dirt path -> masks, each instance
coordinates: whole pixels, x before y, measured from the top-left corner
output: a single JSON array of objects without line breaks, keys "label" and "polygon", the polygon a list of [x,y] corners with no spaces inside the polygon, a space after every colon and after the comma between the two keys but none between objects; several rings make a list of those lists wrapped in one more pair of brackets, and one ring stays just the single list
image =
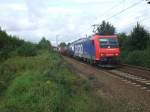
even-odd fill
[{"label": "dirt path", "polygon": [[[150,92],[145,91],[143,90],[139,87],[125,82],[112,74],[106,72],[102,70],[98,69],[95,68],[90,65],[85,64],[70,58],[66,57],[64,57],[64,59],[75,72],[76,74],[81,76],[81,77],[86,79],[90,81],[94,90],[95,94],[99,95],[101,96],[115,105],[118,106],[118,105],[130,109],[126,109],[134,112],[150,112]],[[122,109],[121,111],[123,112]]]}]

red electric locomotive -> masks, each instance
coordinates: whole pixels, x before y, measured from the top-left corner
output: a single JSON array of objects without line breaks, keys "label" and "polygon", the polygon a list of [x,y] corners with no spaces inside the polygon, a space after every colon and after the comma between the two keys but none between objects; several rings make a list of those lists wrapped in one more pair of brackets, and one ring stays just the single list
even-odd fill
[{"label": "red electric locomotive", "polygon": [[93,43],[94,41],[95,46],[96,60],[98,61],[107,60],[112,58],[117,57],[120,55],[120,51],[117,37],[116,35],[110,36],[104,36],[98,35],[94,35],[92,38]]},{"label": "red electric locomotive", "polygon": [[95,59],[97,63],[98,61],[99,65],[104,66],[109,66],[116,65],[118,62],[117,58],[120,56],[120,50],[117,36],[115,35],[106,36],[102,35],[93,35],[95,36],[91,36],[93,37],[91,38],[95,46]]},{"label": "red electric locomotive", "polygon": [[116,35],[111,35],[107,36],[101,35],[93,35],[93,36],[86,38],[82,38],[73,42],[69,45],[68,50],[71,56],[75,57],[79,59],[81,59],[88,62],[97,64],[101,66],[107,67],[111,67],[117,64],[118,63],[117,58],[120,54],[119,44],[118,43],[118,39]]}]

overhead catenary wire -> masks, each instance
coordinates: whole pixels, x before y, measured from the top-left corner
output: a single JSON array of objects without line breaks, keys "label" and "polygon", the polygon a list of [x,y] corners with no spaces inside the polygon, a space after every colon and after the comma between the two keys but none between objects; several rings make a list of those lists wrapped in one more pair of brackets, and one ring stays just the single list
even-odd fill
[{"label": "overhead catenary wire", "polygon": [[136,6],[142,2],[144,1],[140,1],[138,2],[137,2],[124,9],[117,13],[105,19],[106,20],[108,20],[115,17],[128,10],[129,9],[130,9]]},{"label": "overhead catenary wire", "polygon": [[147,18],[144,18],[140,20],[136,21],[140,23],[145,21],[150,20],[150,18],[149,17],[145,17]]},{"label": "overhead catenary wire", "polygon": [[119,6],[121,6],[119,5],[123,2],[121,0],[120,2],[115,5],[114,5],[110,8],[108,10],[104,11],[104,14],[103,12],[101,16],[105,15],[108,11],[112,10]]},{"label": "overhead catenary wire", "polygon": [[[109,17],[104,20],[108,20],[119,15],[127,10],[132,8],[136,6],[142,2],[143,1],[138,1],[140,2],[137,2],[124,9],[119,12],[115,14],[110,17]],[[97,27],[101,24],[94,24],[93,26],[92,24],[93,30],[94,33],[96,28]],[[107,11],[110,10],[111,10],[118,6],[119,5],[116,5],[114,6],[107,10]],[[124,2],[125,4],[125,1]],[[121,3],[121,2],[120,1],[120,3]]]},{"label": "overhead catenary wire", "polygon": [[[124,1],[126,1],[124,0],[122,1],[121,1],[118,3],[114,5],[110,8],[105,11],[104,10],[104,14],[103,12],[100,17],[104,17],[102,16],[106,15],[107,12],[114,9],[119,6],[120,6],[120,4]],[[94,27],[100,24],[94,24],[90,26],[92,26]]]},{"label": "overhead catenary wire", "polygon": [[[109,11],[115,9],[118,5],[119,7],[122,2],[125,4],[125,0],[124,0],[115,5],[110,8],[102,14],[102,16],[108,12]],[[139,1],[139,2],[137,2],[133,4],[125,9],[124,9],[117,13],[113,15],[113,16],[119,13],[122,13],[127,10],[133,7],[134,6],[138,5],[139,3],[143,1]],[[109,20],[107,19],[112,18],[112,16],[106,19],[104,20]],[[98,24],[93,24],[95,25],[91,25],[93,26],[100,25]],[[124,6],[123,5],[123,7],[124,7]]]},{"label": "overhead catenary wire", "polygon": [[140,23],[145,21],[150,20],[150,18],[148,17],[143,18],[143,16],[140,16],[136,19],[138,19],[135,23],[135,21],[130,23],[130,25],[133,25],[138,23],[139,22]]}]

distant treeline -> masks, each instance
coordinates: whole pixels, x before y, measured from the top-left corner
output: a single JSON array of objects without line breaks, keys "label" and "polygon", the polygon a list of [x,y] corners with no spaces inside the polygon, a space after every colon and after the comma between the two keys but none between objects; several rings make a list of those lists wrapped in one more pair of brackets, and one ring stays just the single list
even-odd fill
[{"label": "distant treeline", "polygon": [[21,39],[16,36],[12,36],[7,34],[8,33],[0,28],[0,61],[3,61],[14,56],[33,56],[37,55],[38,50],[41,49],[51,49],[51,43],[43,37],[39,43],[37,44],[25,41]]}]

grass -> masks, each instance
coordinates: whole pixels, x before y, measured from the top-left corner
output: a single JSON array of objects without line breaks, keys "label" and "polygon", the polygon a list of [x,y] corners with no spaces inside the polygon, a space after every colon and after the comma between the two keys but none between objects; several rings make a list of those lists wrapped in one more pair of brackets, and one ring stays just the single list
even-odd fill
[{"label": "grass", "polygon": [[27,57],[17,57],[11,58],[0,64],[0,112],[121,112],[119,111],[125,112],[129,111],[134,112],[135,107],[132,109],[128,104],[128,102],[125,103],[124,99],[120,103],[120,100],[116,102],[114,101],[110,102],[105,98],[95,94],[90,82],[81,78],[77,76],[63,60],[59,54],[51,52],[44,51],[40,51],[37,56]]},{"label": "grass", "polygon": [[41,52],[39,55],[32,57],[17,57],[11,58],[6,61],[0,65],[0,89],[1,93],[0,100],[0,112],[101,112],[106,111],[104,112],[109,112],[111,106],[105,101],[101,98],[98,98],[93,95],[88,81],[82,80],[74,74],[64,62],[62,58],[56,53]]}]

